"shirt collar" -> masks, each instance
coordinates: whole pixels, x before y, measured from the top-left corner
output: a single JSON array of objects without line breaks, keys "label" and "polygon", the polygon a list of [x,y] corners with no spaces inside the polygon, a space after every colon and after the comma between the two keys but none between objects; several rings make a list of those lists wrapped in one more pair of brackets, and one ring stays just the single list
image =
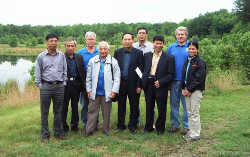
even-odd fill
[{"label": "shirt collar", "polygon": [[[105,61],[105,63],[111,63],[111,55],[109,54],[107,54]],[[100,56],[101,55],[97,55],[95,58],[95,60],[94,60],[96,63],[101,61]]]},{"label": "shirt collar", "polygon": [[150,44],[149,43],[148,41],[145,41],[144,45],[140,45],[139,41],[138,44],[138,46],[141,47],[146,47]]},{"label": "shirt collar", "polygon": [[[96,45],[95,48],[95,49],[93,53],[99,52],[98,51],[98,49]],[[83,48],[87,51],[86,52],[90,53],[87,49],[87,47],[85,47]]]},{"label": "shirt collar", "polygon": [[[45,50],[45,55],[50,55],[48,51],[48,49]],[[56,55],[59,53],[57,49],[56,50]]]},{"label": "shirt collar", "polygon": [[179,45],[178,41],[176,39],[176,47],[187,47],[188,45],[188,40],[186,41],[184,45]]},{"label": "shirt collar", "polygon": [[68,54],[66,53],[65,53],[67,58],[70,59],[75,59],[75,53],[73,54],[73,58],[70,58]]},{"label": "shirt collar", "polygon": [[158,55],[155,53],[153,53],[153,56],[158,57],[160,57],[162,54],[162,50]]}]

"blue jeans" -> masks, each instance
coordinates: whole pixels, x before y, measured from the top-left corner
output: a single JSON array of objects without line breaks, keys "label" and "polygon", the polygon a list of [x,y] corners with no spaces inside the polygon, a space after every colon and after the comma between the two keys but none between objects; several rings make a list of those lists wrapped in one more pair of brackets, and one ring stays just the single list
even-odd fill
[{"label": "blue jeans", "polygon": [[86,125],[87,123],[87,119],[88,107],[89,102],[88,98],[84,97],[82,93],[80,93],[80,103],[82,107],[81,112],[81,119],[83,123],[83,125],[87,126]]},{"label": "blue jeans", "polygon": [[182,95],[181,90],[181,81],[178,81],[176,80],[171,83],[170,100],[171,109],[171,113],[170,117],[171,125],[177,128],[179,128],[180,123],[179,120],[179,116],[180,100],[182,101],[183,111],[182,122],[183,128],[188,128],[188,119],[186,106],[185,97]]}]

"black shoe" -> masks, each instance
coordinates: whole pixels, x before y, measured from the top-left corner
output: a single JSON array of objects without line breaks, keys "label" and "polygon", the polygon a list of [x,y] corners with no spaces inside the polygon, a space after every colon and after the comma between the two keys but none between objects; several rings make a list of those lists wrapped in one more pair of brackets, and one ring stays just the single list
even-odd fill
[{"label": "black shoe", "polygon": [[130,133],[132,134],[136,134],[136,129],[129,129]]},{"label": "black shoe", "polygon": [[87,132],[86,134],[85,132],[85,137],[91,136],[93,133],[91,132]]},{"label": "black shoe", "polygon": [[69,131],[69,126],[67,125],[63,125],[63,130],[65,133]]},{"label": "black shoe", "polygon": [[179,132],[179,128],[177,128],[173,126],[171,126],[169,130],[168,131],[168,132],[173,133],[177,132],[178,130]]},{"label": "black shoe", "polygon": [[186,135],[188,133],[189,129],[187,128],[183,128],[181,132],[182,135]]}]

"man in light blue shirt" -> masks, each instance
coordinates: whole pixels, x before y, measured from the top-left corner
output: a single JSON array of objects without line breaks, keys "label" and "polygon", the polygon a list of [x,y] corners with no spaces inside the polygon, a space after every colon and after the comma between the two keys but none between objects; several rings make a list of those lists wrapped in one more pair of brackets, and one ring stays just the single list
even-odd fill
[{"label": "man in light blue shirt", "polygon": [[180,99],[182,102],[183,109],[182,124],[183,129],[181,133],[181,134],[186,135],[188,131],[188,119],[186,105],[185,98],[181,93],[181,89],[182,71],[184,64],[188,56],[188,50],[187,52],[188,43],[187,39],[188,33],[187,28],[182,26],[181,26],[176,29],[176,37],[177,41],[168,47],[167,53],[175,57],[175,65],[176,75],[174,79],[171,84],[170,98],[171,112],[170,121],[171,119],[171,127],[169,130],[169,132],[173,133],[178,131],[179,129],[180,122],[179,121],[179,115]]},{"label": "man in light blue shirt", "polygon": [[[96,42],[96,34],[93,32],[86,32],[85,37],[86,43],[86,47],[83,48],[78,51],[78,54],[82,55],[84,63],[85,72],[87,73],[87,69],[89,60],[95,56],[99,54],[97,47],[95,46]],[[84,127],[84,129],[87,123],[87,117],[88,107],[89,101],[87,95],[83,95],[83,93],[81,93],[80,96],[80,103],[82,106],[81,115],[81,119],[83,123]]]},{"label": "man in light blue shirt", "polygon": [[154,48],[152,43],[148,41],[147,40],[147,29],[144,27],[139,27],[137,30],[137,36],[138,40],[137,42],[133,44],[133,48],[134,47],[142,51],[143,51],[143,55],[146,55],[144,54],[149,52],[152,53]]}]

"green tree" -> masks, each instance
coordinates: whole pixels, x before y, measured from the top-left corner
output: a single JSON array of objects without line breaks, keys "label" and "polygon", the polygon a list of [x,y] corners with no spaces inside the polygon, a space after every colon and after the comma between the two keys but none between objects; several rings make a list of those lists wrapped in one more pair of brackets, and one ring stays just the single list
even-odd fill
[{"label": "green tree", "polygon": [[250,1],[248,0],[235,0],[234,5],[235,8],[233,9],[236,14],[242,21],[246,23],[250,21]]},{"label": "green tree", "polygon": [[12,36],[9,40],[9,43],[8,43],[10,47],[17,47],[18,45],[18,41],[16,36]]}]

